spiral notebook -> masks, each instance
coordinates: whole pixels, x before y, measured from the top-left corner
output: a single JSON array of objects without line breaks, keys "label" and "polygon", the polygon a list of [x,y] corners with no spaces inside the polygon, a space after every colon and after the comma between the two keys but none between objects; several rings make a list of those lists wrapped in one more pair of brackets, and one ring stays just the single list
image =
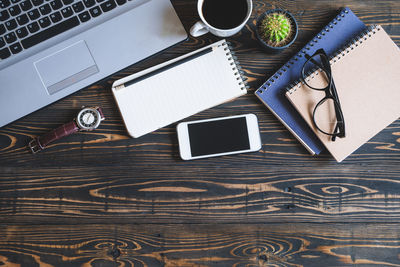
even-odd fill
[{"label": "spiral notebook", "polygon": [[324,149],[323,145],[289,102],[284,95],[286,87],[291,83],[299,79],[301,69],[305,61],[304,53],[312,54],[320,48],[324,48],[325,52],[330,56],[347,43],[355,36],[366,29],[365,25],[357,17],[349,8],[343,8],[337,16],[302,49],[294,56],[272,76],[254,93],[266,106],[307,149],[312,154],[318,154]]},{"label": "spiral notebook", "polygon": [[[373,26],[361,36],[332,58],[330,62],[334,81],[343,113],[346,131],[346,137],[337,139],[333,142],[329,136],[322,133],[317,130],[312,120],[312,114],[315,106],[325,95],[324,91],[311,90],[304,83],[299,82],[287,91],[286,96],[336,160],[340,162],[366,142],[390,124],[400,117],[400,50],[381,26]],[[317,111],[324,113],[319,115],[327,125],[321,127],[336,127],[331,122],[335,113],[334,107],[325,105]],[[307,76],[307,83],[316,85],[324,83],[325,76],[318,70]]]},{"label": "spiral notebook", "polygon": [[185,55],[116,81],[112,86],[112,91],[127,130],[131,136],[136,138],[178,121],[202,111],[238,97],[247,93],[247,86],[236,58],[232,53],[229,44],[224,40],[215,43]]}]

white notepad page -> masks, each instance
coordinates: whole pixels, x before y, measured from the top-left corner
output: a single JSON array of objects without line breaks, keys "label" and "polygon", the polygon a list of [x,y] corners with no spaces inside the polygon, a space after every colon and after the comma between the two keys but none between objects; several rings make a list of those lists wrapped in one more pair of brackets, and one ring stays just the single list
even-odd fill
[{"label": "white notepad page", "polygon": [[[247,93],[244,82],[238,72],[236,63],[233,59],[226,41],[222,40],[216,43],[152,68],[117,81],[113,85],[112,90],[129,134],[136,138],[183,119],[204,110],[218,105]],[[191,55],[209,47],[213,47],[213,51],[131,85],[121,89],[115,88],[119,85],[142,75]]]}]

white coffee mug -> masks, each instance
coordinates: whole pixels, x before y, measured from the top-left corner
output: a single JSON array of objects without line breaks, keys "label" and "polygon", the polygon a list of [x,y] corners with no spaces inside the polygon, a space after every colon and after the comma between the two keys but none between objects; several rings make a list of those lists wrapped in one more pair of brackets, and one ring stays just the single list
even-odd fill
[{"label": "white coffee mug", "polygon": [[241,24],[234,28],[228,29],[219,29],[212,26],[206,21],[203,15],[202,8],[202,7],[204,0],[198,0],[197,7],[199,15],[201,19],[201,21],[196,22],[192,27],[190,30],[190,34],[194,37],[197,37],[205,34],[209,32],[210,32],[215,35],[221,37],[226,37],[231,36],[237,33],[242,29],[249,19],[251,15],[253,7],[253,5],[252,0],[247,0],[247,6],[248,8],[247,13],[245,18]]}]

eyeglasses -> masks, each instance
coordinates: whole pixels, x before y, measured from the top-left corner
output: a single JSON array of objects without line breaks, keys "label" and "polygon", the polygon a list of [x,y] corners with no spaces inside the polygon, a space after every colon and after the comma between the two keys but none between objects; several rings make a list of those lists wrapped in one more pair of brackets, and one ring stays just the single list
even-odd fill
[{"label": "eyeglasses", "polygon": [[[345,123],[340,103],[334,82],[328,56],[323,49],[319,49],[311,56],[305,54],[307,61],[305,62],[301,71],[301,78],[303,83],[307,85],[311,89],[321,91],[325,91],[325,97],[318,102],[313,111],[313,122],[316,128],[321,132],[327,135],[331,136],[331,140],[335,141],[337,137],[341,138],[345,137]],[[316,72],[316,75],[323,75],[325,79],[318,79],[308,78],[309,74],[319,69],[319,72]]]}]

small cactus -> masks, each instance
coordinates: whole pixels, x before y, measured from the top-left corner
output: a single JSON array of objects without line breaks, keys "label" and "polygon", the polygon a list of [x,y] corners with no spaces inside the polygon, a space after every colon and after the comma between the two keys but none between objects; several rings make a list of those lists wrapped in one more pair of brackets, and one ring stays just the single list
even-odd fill
[{"label": "small cactus", "polygon": [[262,33],[265,40],[270,44],[276,46],[281,46],[285,44],[288,40],[292,32],[292,26],[288,17],[281,13],[273,13],[267,15],[262,22],[261,27]]}]

